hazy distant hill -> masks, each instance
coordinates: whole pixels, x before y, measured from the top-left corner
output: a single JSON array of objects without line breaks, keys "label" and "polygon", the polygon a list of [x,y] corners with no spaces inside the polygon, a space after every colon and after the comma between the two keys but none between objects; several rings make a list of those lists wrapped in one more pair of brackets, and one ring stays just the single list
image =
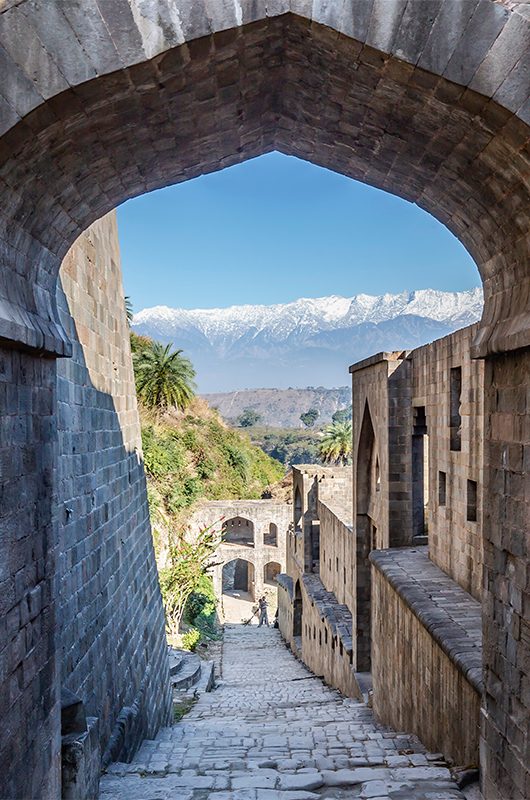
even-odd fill
[{"label": "hazy distant hill", "polygon": [[350,298],[335,296],[319,298],[302,298],[294,302],[274,305],[233,306],[229,308],[185,310],[160,306],[143,310],[134,316],[133,330],[183,349],[196,368],[199,392],[214,392],[268,386],[281,388],[314,385],[340,386],[348,383],[348,365],[382,350],[412,349],[474,322],[480,318],[483,303],[482,290],[476,289],[465,292],[444,292],[427,289],[379,296],[361,294]]},{"label": "hazy distant hill", "polygon": [[332,389],[310,387],[303,389],[251,389],[225,393],[211,393],[202,395],[207,401],[209,405],[218,409],[223,418],[235,421],[246,408],[251,408],[261,415],[260,425],[288,428],[301,428],[300,414],[314,407],[321,413],[316,424],[327,423],[331,421],[332,414],[339,409],[347,408],[351,403],[351,391],[349,387],[343,387]]}]

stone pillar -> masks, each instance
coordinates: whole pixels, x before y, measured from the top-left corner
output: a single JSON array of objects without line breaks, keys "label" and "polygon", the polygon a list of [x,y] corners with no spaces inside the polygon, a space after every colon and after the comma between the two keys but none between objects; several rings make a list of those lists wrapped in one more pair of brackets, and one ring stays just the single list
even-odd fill
[{"label": "stone pillar", "polygon": [[528,569],[530,517],[530,489],[528,475],[530,464],[530,350],[526,349],[487,358],[485,380],[486,434],[486,460],[484,522],[484,583],[483,616],[485,693],[482,714],[481,759],[484,795],[486,800],[505,798],[520,800],[530,797],[529,734],[530,703],[528,662],[530,638],[530,573]]},{"label": "stone pillar", "polygon": [[57,530],[54,517],[55,498],[54,471],[56,440],[56,361],[52,358],[45,358],[14,350],[0,349],[0,539],[2,556],[0,560],[0,715],[2,722],[0,729],[0,798],[45,797],[54,800],[60,797],[60,708],[58,686],[56,615],[55,610],[58,586],[54,576],[56,568]]}]

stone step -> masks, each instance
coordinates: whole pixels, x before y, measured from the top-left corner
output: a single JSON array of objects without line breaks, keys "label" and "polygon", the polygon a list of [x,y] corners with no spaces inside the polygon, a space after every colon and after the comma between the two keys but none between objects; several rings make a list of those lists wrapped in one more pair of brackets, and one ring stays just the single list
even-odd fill
[{"label": "stone step", "polygon": [[199,656],[193,653],[187,653],[183,652],[180,665],[177,672],[172,675],[171,681],[174,691],[183,691],[194,685],[199,679],[201,672],[201,660]]},{"label": "stone step", "polygon": [[172,677],[177,674],[180,670],[184,662],[184,654],[188,652],[184,651],[172,647],[168,647],[169,664],[170,668],[170,674]]}]

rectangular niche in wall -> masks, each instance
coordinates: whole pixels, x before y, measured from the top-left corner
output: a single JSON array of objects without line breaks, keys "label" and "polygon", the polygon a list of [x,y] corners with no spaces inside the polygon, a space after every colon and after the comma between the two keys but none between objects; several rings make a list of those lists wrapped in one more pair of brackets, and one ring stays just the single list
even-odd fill
[{"label": "rectangular niche in wall", "polygon": [[446,473],[442,471],[439,471],[438,476],[438,498],[439,506],[446,506]]},{"label": "rectangular niche in wall", "polygon": [[413,515],[413,537],[425,537],[428,531],[429,470],[429,441],[425,406],[415,406],[413,410],[412,455],[412,493]]},{"label": "rectangular niche in wall", "polygon": [[462,371],[461,367],[455,367],[450,369],[450,449],[454,451],[461,451],[461,402],[462,380]]},{"label": "rectangular niche in wall", "polygon": [[472,480],[467,480],[467,521],[477,521],[477,482]]}]

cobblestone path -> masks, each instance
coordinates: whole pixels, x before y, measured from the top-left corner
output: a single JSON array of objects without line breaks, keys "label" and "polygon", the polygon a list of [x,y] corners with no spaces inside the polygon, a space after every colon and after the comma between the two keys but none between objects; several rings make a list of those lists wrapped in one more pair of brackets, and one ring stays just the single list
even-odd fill
[{"label": "cobblestone path", "polygon": [[161,732],[155,741],[145,741],[132,764],[113,764],[102,780],[100,800],[311,800],[321,798],[368,798],[378,800],[462,800],[463,796],[451,780],[449,772],[412,737],[387,730],[375,722],[372,712],[362,704],[342,696],[327,687],[292,656],[276,630],[229,625],[225,630],[220,687],[211,693],[203,695],[183,721]]}]

